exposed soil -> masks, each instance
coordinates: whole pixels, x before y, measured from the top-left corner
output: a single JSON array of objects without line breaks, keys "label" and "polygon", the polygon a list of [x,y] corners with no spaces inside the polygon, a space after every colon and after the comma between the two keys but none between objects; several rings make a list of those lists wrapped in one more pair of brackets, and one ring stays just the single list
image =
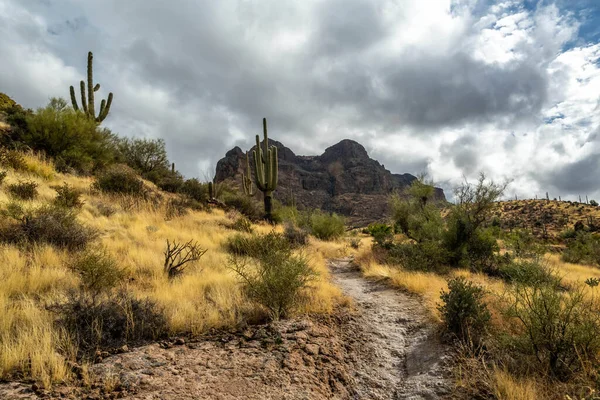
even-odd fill
[{"label": "exposed soil", "polygon": [[334,280],[354,302],[353,310],[341,309],[332,316],[288,321],[227,332],[218,332],[192,340],[179,339],[145,346],[107,357],[92,367],[99,382],[88,388],[58,387],[49,392],[28,384],[14,383],[0,385],[0,399],[49,398],[195,399],[440,399],[449,397],[451,386],[445,376],[449,368],[448,349],[439,343],[424,309],[417,299],[380,283],[365,280],[349,260],[337,260],[330,263]]},{"label": "exposed soil", "polygon": [[354,299],[357,311],[357,315],[342,334],[346,343],[351,343],[357,360],[354,364],[355,389],[360,399],[433,399],[448,398],[451,390],[451,384],[447,377],[450,369],[450,361],[449,348],[441,344],[423,306],[419,302],[417,298],[396,290],[384,283],[365,280],[349,259],[331,261],[330,267],[334,277],[334,282],[340,286],[346,295]]}]

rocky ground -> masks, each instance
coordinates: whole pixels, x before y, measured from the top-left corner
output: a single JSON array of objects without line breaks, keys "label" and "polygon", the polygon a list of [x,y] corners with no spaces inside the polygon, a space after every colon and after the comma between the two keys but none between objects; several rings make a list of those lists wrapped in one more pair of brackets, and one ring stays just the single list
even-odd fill
[{"label": "rocky ground", "polygon": [[440,344],[418,300],[382,284],[364,280],[349,259],[330,262],[334,280],[353,301],[352,309],[342,309],[333,316],[284,321],[270,325],[249,327],[241,331],[218,332],[193,340],[180,339],[148,345],[104,358],[91,368],[99,382],[88,388],[58,387],[49,392],[30,384],[14,383],[0,385],[0,399],[64,398],[191,399],[439,399],[449,397],[450,383],[447,378],[449,367],[448,349]]}]

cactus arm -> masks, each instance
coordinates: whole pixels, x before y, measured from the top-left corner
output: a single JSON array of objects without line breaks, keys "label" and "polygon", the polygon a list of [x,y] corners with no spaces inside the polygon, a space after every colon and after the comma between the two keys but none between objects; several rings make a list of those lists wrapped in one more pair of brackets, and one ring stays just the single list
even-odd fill
[{"label": "cactus arm", "polygon": [[94,92],[98,91],[100,89],[100,85],[98,82],[94,87]]},{"label": "cactus arm", "polygon": [[244,193],[248,196],[252,196],[254,195],[251,176],[250,166],[249,159],[249,155],[247,151],[246,154],[246,173],[242,173],[242,177]]},{"label": "cactus arm", "polygon": [[100,108],[100,112],[96,120],[99,123],[103,121],[106,117],[108,114],[112,102],[113,94],[109,92],[108,101],[104,100],[104,98],[101,102]]},{"label": "cactus arm", "polygon": [[101,122],[102,119],[101,118],[104,114],[104,110],[106,106],[106,100],[103,99],[101,102],[100,106],[99,115],[96,119],[96,122]]},{"label": "cactus arm", "polygon": [[82,104],[82,108],[85,114],[88,114],[88,109],[86,95],[85,83],[82,79],[82,81],[80,81],[80,88]]},{"label": "cactus arm", "polygon": [[72,106],[75,111],[78,111],[79,109],[76,98],[75,94],[75,90],[73,86],[71,84],[70,89],[70,95]]},{"label": "cactus arm", "polygon": [[269,185],[272,190],[275,190],[277,186],[278,178],[278,152],[277,147],[272,147],[271,152],[271,180],[270,185]]},{"label": "cactus arm", "polygon": [[261,163],[256,161],[261,159],[260,158],[260,157],[257,153],[257,151],[253,151],[254,166],[255,174],[255,181],[256,185],[259,190],[264,192],[266,189],[261,180]]}]

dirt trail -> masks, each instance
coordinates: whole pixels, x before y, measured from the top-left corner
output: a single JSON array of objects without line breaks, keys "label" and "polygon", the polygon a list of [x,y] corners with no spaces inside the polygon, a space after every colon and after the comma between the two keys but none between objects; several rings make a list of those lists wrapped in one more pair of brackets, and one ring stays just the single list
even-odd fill
[{"label": "dirt trail", "polygon": [[108,355],[90,368],[97,381],[88,388],[77,386],[57,386],[47,391],[25,382],[0,383],[0,399],[14,399],[61,398],[94,400],[120,398],[135,400],[177,400],[190,399],[225,400],[246,399],[263,400],[378,399],[441,399],[449,397],[450,382],[445,379],[447,351],[437,340],[424,310],[417,299],[393,289],[384,284],[365,280],[349,259],[329,261],[333,279],[353,301],[355,309],[342,308],[332,315],[282,321],[265,325],[255,325],[229,331],[221,331],[191,339],[176,338]]},{"label": "dirt trail", "polygon": [[352,342],[356,353],[355,371],[357,399],[439,399],[448,397],[451,385],[447,377],[449,366],[448,348],[440,343],[436,336],[431,323],[427,321],[426,311],[417,299],[383,284],[364,279],[357,267],[353,265],[350,259],[330,260],[330,267],[335,283],[342,288],[344,294],[354,299],[358,314],[344,334],[346,342]]}]

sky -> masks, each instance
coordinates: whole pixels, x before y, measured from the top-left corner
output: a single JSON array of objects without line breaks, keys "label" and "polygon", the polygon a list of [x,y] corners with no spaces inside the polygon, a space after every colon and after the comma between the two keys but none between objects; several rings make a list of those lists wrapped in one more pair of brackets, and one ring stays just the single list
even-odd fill
[{"label": "sky", "polygon": [[600,0],[513,1],[461,0],[181,0],[0,0],[0,89],[29,109],[44,106],[52,96],[69,97],[69,87],[85,77],[87,52],[94,52],[94,80],[102,85],[96,99],[115,93],[111,111],[103,125],[122,136],[165,139],[170,158],[186,177],[212,177],[216,163],[234,145],[249,150],[261,129],[262,117],[268,118],[270,138],[280,141],[299,155],[316,155],[344,138],[356,140],[392,173],[426,173],[451,197],[451,189],[465,180],[474,180],[481,171],[494,181],[510,181],[505,198],[559,197],[574,200],[580,195],[600,200]]}]

